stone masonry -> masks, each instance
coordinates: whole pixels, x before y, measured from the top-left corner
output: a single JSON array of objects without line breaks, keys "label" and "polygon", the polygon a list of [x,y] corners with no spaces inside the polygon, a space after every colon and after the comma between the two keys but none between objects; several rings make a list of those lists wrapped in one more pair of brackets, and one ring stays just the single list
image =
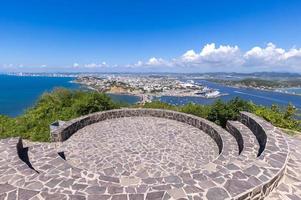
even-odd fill
[{"label": "stone masonry", "polygon": [[20,138],[11,138],[0,140],[0,199],[29,199],[33,200],[44,199],[93,199],[128,200],[187,199],[191,200],[208,199],[300,199],[301,183],[301,140],[288,137],[279,130],[261,118],[246,112],[241,113],[238,121],[229,121],[227,125],[227,131],[213,123],[201,118],[177,112],[157,109],[122,109],[96,113],[78,118],[67,122],[59,122],[51,131],[52,143],[36,143],[24,141]]}]

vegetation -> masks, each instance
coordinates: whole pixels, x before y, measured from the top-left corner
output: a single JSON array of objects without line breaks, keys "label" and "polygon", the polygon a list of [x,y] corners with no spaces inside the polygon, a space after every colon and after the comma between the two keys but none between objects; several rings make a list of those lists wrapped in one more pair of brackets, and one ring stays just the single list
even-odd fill
[{"label": "vegetation", "polygon": [[119,108],[119,104],[115,103],[105,94],[91,91],[75,91],[64,89],[56,89],[52,92],[43,94],[34,106],[26,111],[23,115],[15,118],[11,118],[4,116],[0,116],[0,138],[3,138],[11,136],[18,136],[35,141],[49,141],[49,124],[59,119],[62,120],[67,120],[91,113],[110,109]]},{"label": "vegetation", "polygon": [[252,112],[253,110],[254,104],[244,101],[238,98],[235,98],[228,102],[224,102],[220,100],[214,101],[216,102],[211,105],[205,105],[189,103],[189,104],[181,106],[174,106],[164,103],[158,101],[147,103],[143,106],[146,108],[158,108],[174,110],[185,113],[194,115],[205,118],[216,123],[217,124],[223,126],[221,127],[225,127],[226,125],[227,120],[233,120],[237,119],[240,110],[241,111],[247,111]]},{"label": "vegetation", "polygon": [[[121,104],[112,101],[110,97],[102,93],[88,91],[75,91],[64,89],[56,89],[52,92],[43,94],[34,106],[26,111],[23,115],[15,118],[0,115],[0,138],[2,138],[18,136],[35,141],[49,141],[49,124],[59,119],[62,120],[69,120],[76,117],[99,111],[120,108]],[[301,120],[296,120],[296,108],[290,104],[284,109],[274,105],[270,108],[256,105],[250,102],[245,101],[238,98],[234,98],[231,101],[225,102],[218,100],[211,105],[201,105],[192,103],[181,106],[176,106],[157,101],[145,104],[145,105],[139,107],[150,108],[157,108],[173,110],[190,114],[205,118],[223,127],[225,127],[227,120],[236,120],[240,111],[248,111],[262,117],[276,126],[287,130],[288,133],[295,134],[295,131],[301,131]]]},{"label": "vegetation", "polygon": [[294,131],[301,131],[301,120],[299,120],[295,119],[296,109],[292,104],[290,104],[285,108],[287,109],[281,110],[277,105],[273,105],[271,108],[267,108],[262,106],[256,106],[256,108],[254,111],[255,114],[262,117],[276,126],[284,129],[293,130],[291,131],[285,131],[288,133],[294,133]]},{"label": "vegetation", "polygon": [[268,80],[256,78],[245,78],[247,79],[237,80],[228,80],[214,79],[210,79],[210,81],[212,81],[228,85],[232,86],[243,87],[263,88],[270,89],[280,88],[299,87],[301,86],[301,80],[299,79],[280,80],[276,79],[272,80]]},{"label": "vegetation", "polygon": [[155,102],[147,103],[143,106],[146,108],[158,108],[174,110],[191,114],[208,119],[225,128],[227,120],[236,120],[240,111],[246,111],[251,112],[265,119],[270,122],[275,126],[282,128],[289,134],[296,134],[296,131],[301,131],[301,120],[296,119],[296,109],[291,103],[285,108],[281,108],[276,105],[272,105],[271,108],[262,106],[255,105],[254,103],[242,100],[243,99],[235,98],[227,102],[224,102],[220,100],[214,101],[216,102],[210,105],[189,104],[181,106],[174,106],[164,103],[156,101]]}]

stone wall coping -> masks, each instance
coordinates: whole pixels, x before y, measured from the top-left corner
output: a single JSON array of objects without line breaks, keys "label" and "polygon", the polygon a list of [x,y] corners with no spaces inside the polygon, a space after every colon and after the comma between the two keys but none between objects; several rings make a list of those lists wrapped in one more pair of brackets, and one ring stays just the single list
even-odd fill
[{"label": "stone wall coping", "polygon": [[[63,138],[60,134],[69,133],[68,137],[81,128],[90,124],[95,123],[115,116],[120,117],[143,116],[163,117],[183,122],[196,127],[205,132],[219,143],[220,153],[217,159],[205,167],[212,167],[212,164],[216,164],[213,170],[218,173],[226,168],[230,169],[218,176],[214,173],[207,180],[196,181],[198,186],[204,190],[203,195],[209,198],[213,194],[224,194],[225,198],[232,199],[261,199],[267,196],[274,187],[278,184],[285,172],[286,166],[288,162],[289,152],[288,143],[281,130],[275,127],[263,119],[253,114],[246,112],[240,112],[240,118],[241,122],[248,126],[260,141],[262,150],[259,156],[253,160],[246,160],[247,164],[242,167],[236,167],[235,162],[229,163],[232,159],[240,160],[241,158],[237,157],[238,149],[234,149],[236,142],[233,136],[225,130],[212,122],[202,118],[187,114],[181,113],[174,111],[169,111],[158,109],[119,109],[91,114],[74,119],[67,122],[52,133],[59,135]],[[21,138],[11,138],[9,139],[0,140],[0,149],[8,149],[4,153],[0,155],[0,159],[9,161],[1,163],[9,169],[14,169],[22,176],[22,169],[26,175],[35,174],[34,170],[23,167],[27,165],[19,159],[23,155],[17,155],[23,147]],[[0,176],[5,176],[5,174],[0,174]],[[199,173],[205,172],[205,169]],[[101,118],[107,116],[108,118]]]},{"label": "stone wall coping", "polygon": [[[127,108],[123,109],[117,109],[105,111],[94,113],[76,118],[66,122],[51,133],[52,141],[62,142],[72,136],[73,133],[87,125],[99,122],[107,119],[123,117],[140,116],[147,116],[160,117],[170,119],[189,124],[203,131],[211,137],[217,143],[219,150],[219,155],[212,163],[218,163],[225,162],[230,157],[236,157],[238,154],[238,149],[236,146],[235,141],[232,135],[224,129],[214,123],[207,120],[203,118],[188,114],[180,112],[169,110],[158,109],[140,108]],[[68,137],[63,138],[64,132],[68,132],[68,128],[82,122],[84,125],[74,129],[68,133]],[[106,115],[113,115],[113,117],[105,118],[100,117]],[[139,112],[139,115],[131,115],[131,112]],[[173,115],[179,117],[178,119],[172,118]],[[119,116],[123,113],[126,116]],[[196,127],[200,124],[201,122],[201,127]],[[56,136],[58,139],[54,139]],[[183,119],[187,120],[184,122]]]},{"label": "stone wall coping", "polygon": [[227,130],[232,134],[233,134],[237,141],[239,148],[239,152],[242,157],[256,158],[259,152],[259,145],[256,137],[250,129],[240,122],[238,121],[232,121],[228,120],[226,126]]},{"label": "stone wall coping", "polygon": [[[247,112],[240,112],[241,118],[247,118],[253,120],[258,127],[251,129],[252,131],[256,130],[263,131],[266,136],[266,142],[265,147],[261,155],[255,160],[247,168],[242,171],[245,174],[252,174],[248,181],[249,182],[254,182],[254,178],[261,181],[254,186],[242,193],[238,194],[232,197],[239,198],[250,196],[248,197],[252,198],[257,197],[258,194],[254,193],[255,190],[261,189],[261,195],[267,196],[271,190],[275,187],[283,176],[284,175],[289,156],[289,151],[288,144],[285,137],[283,132],[265,120],[259,117],[254,114]],[[258,169],[262,172],[270,172],[265,175],[269,176],[266,181],[259,179],[261,174],[253,175],[251,171],[252,167],[254,169]],[[243,122],[250,128],[246,122],[246,121]]]}]

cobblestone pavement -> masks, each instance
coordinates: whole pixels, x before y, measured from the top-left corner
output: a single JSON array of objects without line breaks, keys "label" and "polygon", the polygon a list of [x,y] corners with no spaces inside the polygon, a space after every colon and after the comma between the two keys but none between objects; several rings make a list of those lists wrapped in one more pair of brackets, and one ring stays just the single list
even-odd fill
[{"label": "cobblestone pavement", "polygon": [[218,156],[218,148],[214,140],[209,136],[200,130],[187,124],[167,119],[152,117],[127,117],[107,120],[87,126],[77,132],[65,142],[63,148],[68,162],[77,167],[100,173],[109,176],[135,176],[142,178],[168,176],[189,170],[190,171],[198,169]]},{"label": "cobblestone pavement", "polygon": [[287,166],[286,172],[282,180],[278,185],[268,197],[267,199],[271,200],[275,199],[288,200],[301,200],[301,138],[295,138],[290,137],[286,140],[288,140],[290,149],[290,155]]},{"label": "cobblestone pavement", "polygon": [[[23,143],[21,138],[13,138],[0,140],[0,192],[0,200],[13,199],[72,199],[149,200],[185,199],[190,200],[206,199],[210,200],[225,199],[300,199],[301,177],[301,140],[285,136],[281,131],[262,119],[250,113],[241,112],[239,122],[229,122],[227,127],[230,133],[210,122],[204,120],[178,114],[165,112],[168,119],[155,116],[140,116],[141,113],[148,114],[161,115],[163,111],[124,110],[104,114],[105,118],[101,115],[85,117],[70,122],[69,127],[61,136],[70,136],[68,140],[62,143],[37,143],[27,142]],[[122,115],[122,118],[109,118]],[[208,136],[205,132],[210,134],[215,140]],[[218,136],[223,140],[219,143]],[[223,149],[218,149],[217,144]]]}]

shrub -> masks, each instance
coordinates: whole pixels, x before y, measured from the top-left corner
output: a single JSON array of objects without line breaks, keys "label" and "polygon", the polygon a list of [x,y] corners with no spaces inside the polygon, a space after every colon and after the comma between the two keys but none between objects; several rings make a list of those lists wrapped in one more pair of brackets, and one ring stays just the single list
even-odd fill
[{"label": "shrub", "polygon": [[278,107],[276,110],[274,105],[270,108],[262,106],[256,106],[256,108],[254,112],[257,115],[262,117],[266,120],[270,122],[274,125],[281,128],[288,129],[296,131],[301,131],[301,121],[297,119],[294,118],[296,110],[290,103],[284,111],[281,111]]},{"label": "shrub", "polygon": [[[119,108],[121,104],[112,101],[110,97],[102,93],[87,91],[82,91],[70,90],[59,88],[49,93],[45,93],[41,96],[33,107],[28,109],[24,114],[16,118],[12,118],[0,115],[0,138],[22,136],[23,138],[35,141],[49,141],[49,124],[57,120],[62,120],[66,121],[77,117],[95,112]],[[293,105],[289,104],[286,109],[280,109],[278,105],[274,105],[270,108],[256,105],[250,102],[242,100],[238,98],[235,98],[227,102],[224,102],[220,100],[215,101],[212,105],[203,105],[190,103],[182,106],[176,106],[158,101],[150,102],[141,107],[147,108],[166,109],[173,110],[190,114],[205,118],[225,128],[227,120],[236,120],[240,111],[247,111],[252,112],[272,123],[272,124],[281,128],[292,130],[288,133],[296,133],[293,131],[301,131],[301,121],[295,118],[297,110]],[[135,105],[134,107],[141,106],[142,105]]]},{"label": "shrub", "polygon": [[32,108],[28,109],[23,115],[15,118],[11,118],[4,116],[0,116],[0,137],[21,136],[26,139],[29,139],[35,141],[49,141],[49,124],[59,119],[62,120],[67,120],[95,112],[119,108],[119,104],[115,103],[105,94],[91,91],[77,91],[60,88],[48,93],[44,93]]},{"label": "shrub", "polygon": [[211,111],[211,107],[206,105],[196,104],[190,103],[188,104],[183,106],[179,108],[179,111],[182,112],[204,118],[208,118],[208,116]]},{"label": "shrub", "polygon": [[298,116],[296,108],[290,103],[284,110],[276,105],[272,105],[271,108],[262,106],[258,106],[251,102],[245,101],[237,97],[227,102],[220,100],[215,101],[212,105],[203,105],[190,103],[186,105],[180,106],[175,106],[165,103],[157,101],[149,103],[147,103],[142,107],[147,108],[156,108],[174,110],[194,115],[205,118],[225,128],[227,120],[237,120],[240,111],[246,111],[251,112],[265,119],[270,122],[275,126],[286,129],[293,130],[288,133],[292,133],[295,131],[301,131],[301,120],[296,119],[295,117]]},{"label": "shrub", "polygon": [[176,110],[177,110],[177,107],[170,104],[158,101],[154,101],[152,102],[146,102],[143,106],[143,108],[147,108],[160,109]]}]

